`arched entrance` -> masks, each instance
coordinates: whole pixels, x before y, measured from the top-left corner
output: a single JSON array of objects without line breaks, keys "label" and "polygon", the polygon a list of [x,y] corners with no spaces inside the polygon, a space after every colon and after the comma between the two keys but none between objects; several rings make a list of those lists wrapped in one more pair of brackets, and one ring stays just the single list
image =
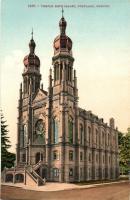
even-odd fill
[{"label": "arched entrance", "polygon": [[39,176],[40,176],[40,166],[36,171]]},{"label": "arched entrance", "polygon": [[48,179],[47,178],[47,168],[42,168],[42,178]]},{"label": "arched entrance", "polygon": [[37,152],[35,158],[35,164],[37,164],[40,160],[43,161],[43,154],[39,152]]},{"label": "arched entrance", "polygon": [[47,168],[45,167],[41,167],[43,166],[39,167],[36,171],[37,174],[43,178],[47,179]]},{"label": "arched entrance", "polygon": [[15,183],[20,183],[24,182],[24,175],[22,174],[16,174],[15,177]]},{"label": "arched entrance", "polygon": [[5,182],[13,182],[13,174],[7,174],[5,180]]}]

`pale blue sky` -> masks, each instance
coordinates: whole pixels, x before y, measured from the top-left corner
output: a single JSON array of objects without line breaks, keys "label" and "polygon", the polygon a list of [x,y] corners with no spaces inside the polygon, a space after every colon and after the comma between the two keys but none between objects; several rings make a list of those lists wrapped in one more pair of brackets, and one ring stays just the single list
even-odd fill
[{"label": "pale blue sky", "polygon": [[[93,0],[79,1],[77,0],[73,1],[63,0],[65,1],[23,0],[3,0],[1,5],[2,27],[1,33],[2,37],[2,51],[1,55],[2,71],[1,91],[2,101],[2,109],[9,125],[10,134],[11,140],[13,144],[12,149],[14,151],[16,140],[17,107],[17,103],[19,90],[19,85],[22,80],[23,63],[22,62],[25,55],[28,54],[28,44],[31,37],[31,29],[34,28],[34,39],[36,43],[36,53],[39,57],[41,61],[41,66],[42,80],[46,90],[48,83],[48,71],[52,63],[53,49],[53,40],[59,33],[59,29],[58,24],[61,17],[61,8],[55,8],[55,5],[75,5],[76,8],[64,8],[64,15],[67,22],[67,35],[73,40],[73,53],[75,60],[74,67],[77,71],[79,94],[79,105],[87,110],[91,110],[100,117],[104,117],[107,123],[112,115],[116,120],[116,124],[120,130],[126,132],[127,127],[130,126],[130,94],[127,92],[130,91],[130,0],[92,1]],[[41,5],[53,5],[53,8],[41,8]],[[96,5],[109,5],[109,7],[96,8]],[[78,5],[94,6],[95,7],[79,8]],[[34,8],[29,8],[28,5],[33,3],[37,6]]]},{"label": "pale blue sky", "polygon": [[[110,44],[116,46],[126,45],[130,40],[130,2],[129,0],[95,1],[90,0],[86,1],[64,1],[60,1],[30,0],[24,0],[20,1],[16,0],[3,0],[2,3],[2,35],[4,50],[3,52],[6,53],[10,52],[14,48],[21,48],[26,50],[26,44],[30,38],[31,29],[33,26],[36,40],[39,44],[43,44],[42,49],[46,45],[51,45],[54,37],[58,32],[58,23],[61,13],[60,8],[55,8],[55,5],[73,5],[78,6],[75,8],[64,8],[65,12],[64,14],[67,21],[69,25],[67,31],[72,39],[73,37],[73,42],[78,41],[76,45],[80,45],[80,41],[83,40],[90,46],[95,47],[95,45],[102,43],[103,46],[105,43],[109,46]],[[32,3],[36,5],[53,5],[53,8],[40,8],[42,7],[29,8],[28,5]],[[77,7],[82,4],[83,5],[94,5],[94,8],[79,8]],[[109,8],[97,8],[96,5],[109,5]],[[11,40],[13,40],[13,47],[12,45]]]}]

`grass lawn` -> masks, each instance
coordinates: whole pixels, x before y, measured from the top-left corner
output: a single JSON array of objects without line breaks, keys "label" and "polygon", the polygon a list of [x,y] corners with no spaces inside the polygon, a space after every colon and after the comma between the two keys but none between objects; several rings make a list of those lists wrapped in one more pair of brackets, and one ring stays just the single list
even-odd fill
[{"label": "grass lawn", "polygon": [[109,180],[92,180],[84,182],[76,183],[74,184],[79,185],[85,185],[96,184],[107,183],[116,182],[124,180],[128,180],[128,177],[122,177],[116,180],[111,180],[113,179]]}]

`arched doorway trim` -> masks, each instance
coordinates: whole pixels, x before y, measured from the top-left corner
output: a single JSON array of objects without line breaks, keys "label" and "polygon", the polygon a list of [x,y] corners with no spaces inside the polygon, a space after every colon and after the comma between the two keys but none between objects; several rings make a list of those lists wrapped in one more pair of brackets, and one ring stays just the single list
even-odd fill
[{"label": "arched doorway trim", "polygon": [[13,182],[13,174],[6,174],[5,181],[6,182]]},{"label": "arched doorway trim", "polygon": [[16,174],[15,177],[15,183],[23,183],[24,181],[24,175],[22,174]]}]

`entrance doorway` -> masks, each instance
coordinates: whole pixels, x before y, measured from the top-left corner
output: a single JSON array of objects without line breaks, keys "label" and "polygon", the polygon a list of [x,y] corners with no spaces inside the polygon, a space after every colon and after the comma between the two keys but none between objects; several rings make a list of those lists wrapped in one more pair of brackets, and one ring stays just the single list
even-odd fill
[{"label": "entrance doorway", "polygon": [[37,152],[35,158],[35,164],[37,164],[40,160],[43,161],[43,154],[41,152]]},{"label": "entrance doorway", "polygon": [[47,178],[47,168],[42,168],[42,178],[48,179]]},{"label": "entrance doorway", "polygon": [[20,183],[24,182],[24,175],[22,174],[16,174],[15,177],[15,183]]},{"label": "entrance doorway", "polygon": [[13,182],[13,174],[7,174],[6,177],[5,182]]}]

